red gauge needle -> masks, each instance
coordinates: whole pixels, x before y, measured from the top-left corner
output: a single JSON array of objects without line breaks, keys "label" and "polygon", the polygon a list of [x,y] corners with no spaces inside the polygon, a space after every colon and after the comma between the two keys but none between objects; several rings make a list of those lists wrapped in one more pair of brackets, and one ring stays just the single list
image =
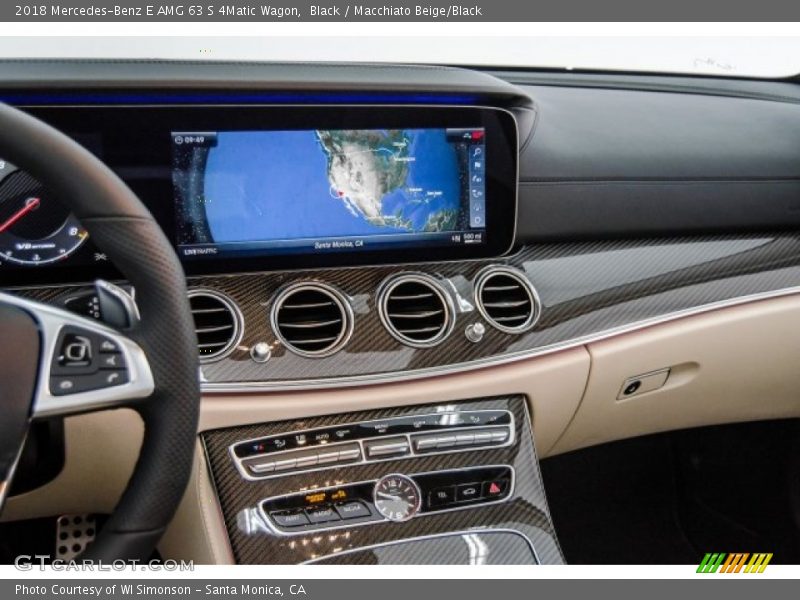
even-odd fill
[{"label": "red gauge needle", "polygon": [[21,209],[0,225],[0,235],[29,213],[37,209],[40,205],[40,198],[29,198]]}]

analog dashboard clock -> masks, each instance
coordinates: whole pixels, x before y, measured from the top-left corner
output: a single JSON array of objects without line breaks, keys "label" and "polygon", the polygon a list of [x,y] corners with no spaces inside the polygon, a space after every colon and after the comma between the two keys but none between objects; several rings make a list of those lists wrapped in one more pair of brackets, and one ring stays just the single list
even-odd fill
[{"label": "analog dashboard clock", "polygon": [[401,522],[411,519],[418,513],[421,507],[421,490],[414,480],[407,476],[400,474],[388,474],[377,481],[374,490],[374,504],[379,513],[390,521]]}]

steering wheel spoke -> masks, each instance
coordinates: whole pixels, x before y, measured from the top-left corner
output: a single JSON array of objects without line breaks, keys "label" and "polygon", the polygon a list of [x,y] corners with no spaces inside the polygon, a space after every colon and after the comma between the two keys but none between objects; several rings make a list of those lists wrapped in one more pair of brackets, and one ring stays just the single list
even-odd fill
[{"label": "steering wheel spoke", "polygon": [[0,292],[0,303],[13,306],[27,312],[38,325],[41,342],[41,356],[31,414],[32,419],[81,413],[134,403],[151,395],[154,390],[154,380],[145,354],[138,344],[125,335],[101,323],[58,308]]}]

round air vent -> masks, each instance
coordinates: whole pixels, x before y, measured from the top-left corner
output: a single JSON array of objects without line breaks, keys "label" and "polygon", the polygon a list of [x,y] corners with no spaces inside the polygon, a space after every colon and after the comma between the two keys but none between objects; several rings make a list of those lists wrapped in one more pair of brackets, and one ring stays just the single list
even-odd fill
[{"label": "round air vent", "polygon": [[453,326],[453,311],[450,298],[440,284],[430,277],[416,274],[407,274],[390,279],[379,292],[378,299],[379,315],[385,327],[392,336],[405,344],[415,347],[429,347],[437,344],[446,338]]},{"label": "round air vent", "polygon": [[493,326],[499,330],[508,333],[521,333],[531,328],[539,317],[540,303],[537,294],[530,281],[521,273],[509,267],[492,266],[479,274],[475,284],[475,298],[477,306],[483,317]]},{"label": "round air vent", "polygon": [[219,359],[229,354],[240,341],[243,333],[243,317],[234,302],[221,293],[209,290],[199,289],[189,290],[188,296],[198,341],[198,347],[201,364]]},{"label": "round air vent", "polygon": [[299,355],[309,357],[321,357],[330,355],[341,349],[351,336],[353,325],[352,310],[349,303],[343,295],[329,286],[317,283],[299,283],[284,289],[274,301],[271,313],[271,322],[274,333],[288,349]]}]

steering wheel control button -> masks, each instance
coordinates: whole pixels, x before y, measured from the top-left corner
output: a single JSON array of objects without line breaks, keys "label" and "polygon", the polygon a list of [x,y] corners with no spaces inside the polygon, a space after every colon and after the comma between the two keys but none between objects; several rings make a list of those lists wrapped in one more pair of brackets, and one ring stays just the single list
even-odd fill
[{"label": "steering wheel control button", "polygon": [[111,353],[113,354],[105,354],[101,355],[100,360],[100,367],[103,369],[124,369],[125,367],[124,359],[121,354]]},{"label": "steering wheel control button", "polygon": [[85,367],[91,365],[92,355],[92,343],[87,337],[74,334],[67,334],[63,343],[63,353],[59,358],[59,362],[62,366],[71,367]]},{"label": "steering wheel control button", "polygon": [[72,326],[62,328],[56,343],[54,355],[51,364],[50,391],[53,396],[62,396],[123,385],[131,380],[124,357],[117,342],[107,336]]},{"label": "steering wheel control button", "polygon": [[128,383],[128,373],[124,370],[104,371],[99,372],[99,377],[102,382],[102,387],[111,387]]},{"label": "steering wheel control button", "polygon": [[336,510],[331,506],[323,506],[307,509],[306,511],[306,515],[311,524],[324,523],[341,520],[341,518]]},{"label": "steering wheel control button", "polygon": [[362,518],[371,516],[371,513],[364,503],[357,501],[352,501],[350,502],[346,502],[340,503],[335,506],[336,511],[343,520]]},{"label": "steering wheel control button", "polygon": [[109,339],[103,339],[100,343],[100,347],[99,349],[101,353],[119,353],[120,349],[118,345],[113,341]]},{"label": "steering wheel control button", "polygon": [[300,511],[281,511],[270,513],[270,516],[275,523],[280,527],[290,528],[303,526],[310,524],[309,520],[303,511],[299,510]]},{"label": "steering wheel control button", "polygon": [[56,345],[54,360],[52,366],[52,373],[72,376],[80,374],[89,374],[97,371],[96,356],[96,345],[92,334],[75,328],[64,328]]},{"label": "steering wheel control button", "polygon": [[75,393],[79,391],[76,387],[76,379],[69,377],[52,377],[50,383],[51,393],[54,395],[65,395]]},{"label": "steering wheel control button", "polygon": [[92,292],[87,292],[82,294],[68,298],[64,303],[66,309],[77,314],[97,320],[101,320],[101,316],[100,301],[96,294]]}]

